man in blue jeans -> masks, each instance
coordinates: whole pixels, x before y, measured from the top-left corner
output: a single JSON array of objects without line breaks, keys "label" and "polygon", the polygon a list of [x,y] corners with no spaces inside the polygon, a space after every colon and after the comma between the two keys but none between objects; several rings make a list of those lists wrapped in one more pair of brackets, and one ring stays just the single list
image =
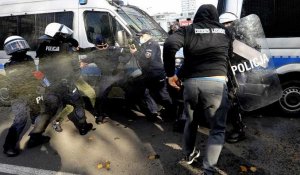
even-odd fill
[{"label": "man in blue jeans", "polygon": [[[164,65],[168,79],[168,83],[175,88],[180,89],[179,77],[183,80],[184,92],[183,91],[184,103],[184,108],[187,118],[184,131],[184,142],[183,149],[185,156],[185,160],[188,164],[192,164],[194,160],[200,156],[200,152],[195,147],[198,124],[200,117],[206,117],[210,124],[211,128],[206,146],[203,163],[204,173],[209,175],[222,172],[216,166],[220,154],[224,143],[225,135],[226,120],[228,108],[228,97],[226,84],[228,64],[227,65],[228,56],[231,51],[231,44],[232,42],[230,34],[224,26],[219,23],[217,9],[212,5],[202,5],[198,10],[195,16],[193,24],[184,28],[179,28],[174,34],[169,36],[164,45],[163,57],[164,61]],[[184,54],[184,62],[179,74],[175,76],[175,53],[183,46]]]}]

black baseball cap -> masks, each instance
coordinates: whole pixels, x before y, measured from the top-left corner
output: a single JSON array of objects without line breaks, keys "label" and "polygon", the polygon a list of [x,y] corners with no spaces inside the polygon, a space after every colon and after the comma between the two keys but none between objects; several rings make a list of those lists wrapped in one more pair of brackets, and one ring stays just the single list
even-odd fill
[{"label": "black baseball cap", "polygon": [[106,44],[106,39],[101,35],[97,35],[95,40],[95,44],[98,45]]},{"label": "black baseball cap", "polygon": [[146,29],[143,29],[135,35],[140,36],[144,35],[142,34],[147,34],[151,35],[151,34],[150,30]]}]

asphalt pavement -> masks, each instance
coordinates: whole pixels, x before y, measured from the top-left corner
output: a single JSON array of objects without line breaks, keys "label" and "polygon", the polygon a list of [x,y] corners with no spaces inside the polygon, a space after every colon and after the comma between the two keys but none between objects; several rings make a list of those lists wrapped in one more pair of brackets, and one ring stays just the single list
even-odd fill
[{"label": "asphalt pavement", "polygon": [[[193,175],[201,173],[201,159],[204,157],[201,155],[199,161],[191,165],[187,165],[181,161],[182,155],[182,134],[173,132],[171,123],[163,123],[159,122],[155,123],[148,122],[142,115],[131,117],[126,116],[116,109],[110,113],[110,118],[107,118],[103,124],[96,125],[92,117],[88,112],[88,121],[94,124],[94,130],[83,136],[79,135],[77,131],[71,122],[67,120],[63,122],[63,132],[59,133],[56,132],[49,126],[44,134],[51,136],[50,143],[35,148],[27,149],[26,144],[28,137],[28,133],[31,129],[30,122],[28,122],[27,127],[28,131],[23,135],[20,145],[22,152],[18,157],[8,158],[4,154],[0,154],[0,174],[48,175],[52,174],[115,175]],[[226,143],[219,160],[218,166],[230,175],[238,175],[243,174],[248,175],[296,175],[300,174],[300,118],[293,118],[256,113],[244,116],[244,120],[247,126],[246,131],[247,139],[235,144],[230,144]],[[2,146],[8,129],[13,120],[8,107],[0,107],[0,143]],[[207,137],[208,129],[204,127],[200,127],[198,131],[197,145],[203,153],[204,151],[205,141]]]}]

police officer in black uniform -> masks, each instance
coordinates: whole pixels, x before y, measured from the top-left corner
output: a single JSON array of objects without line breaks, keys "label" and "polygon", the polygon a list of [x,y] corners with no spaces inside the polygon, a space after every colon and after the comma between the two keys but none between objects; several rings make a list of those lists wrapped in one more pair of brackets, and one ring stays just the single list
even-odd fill
[{"label": "police officer in black uniform", "polygon": [[[245,139],[246,139],[245,129],[246,127],[242,119],[242,110],[240,109],[238,100],[236,94],[236,82],[232,70],[229,69],[228,74],[229,80],[228,84],[229,90],[229,97],[231,105],[229,106],[231,106],[228,112],[229,120],[232,125],[232,130],[227,133],[226,136],[226,141],[229,143],[236,143]],[[233,39],[233,41],[235,37],[235,33],[233,29],[232,30],[232,25],[233,21],[237,20],[239,18],[233,13],[229,12],[225,12],[219,16],[219,22],[223,24],[224,24],[225,28],[226,26],[232,34]]]},{"label": "police officer in black uniform", "polygon": [[51,119],[57,112],[61,106],[72,105],[74,109],[71,114],[68,115],[69,119],[73,122],[81,135],[84,135],[92,129],[93,125],[86,122],[86,119],[83,101],[79,92],[75,85],[75,81],[79,78],[80,72],[79,63],[77,58],[72,59],[72,52],[78,48],[78,43],[75,39],[71,38],[73,31],[63,24],[55,23],[49,23],[45,29],[45,35],[41,36],[42,42],[36,52],[36,57],[40,58],[39,65],[40,69],[34,73],[35,77],[43,82],[43,88],[45,88],[45,92],[42,96],[41,105],[41,113],[37,119],[36,125],[30,134],[31,138],[37,137],[44,132]]},{"label": "police officer in black uniform", "polygon": [[152,38],[150,30],[142,29],[138,34],[141,46],[139,50],[135,48],[131,48],[130,51],[137,59],[140,66],[142,70],[142,76],[141,80],[140,87],[136,87],[142,89],[144,93],[147,88],[150,94],[156,102],[160,104],[165,108],[166,114],[163,116],[164,120],[175,120],[176,116],[176,112],[169,94],[167,90],[166,77],[161,56],[161,50],[159,44],[155,41]]},{"label": "police officer in black uniform", "polygon": [[[3,152],[9,157],[17,156],[19,154],[19,150],[17,147],[17,143],[22,132],[27,122],[28,117],[32,119],[32,123],[34,123],[35,117],[39,112],[39,107],[36,101],[36,97],[38,96],[36,92],[36,88],[40,83],[40,81],[36,80],[32,73],[35,69],[34,61],[32,57],[26,54],[30,48],[26,40],[19,36],[11,36],[6,39],[4,43],[4,47],[6,54],[11,55],[9,62],[5,64],[5,70],[7,77],[9,85],[9,93],[11,101],[11,107],[14,118],[13,124],[11,126],[8,131],[3,147],[4,148]],[[40,135],[39,142],[37,143],[41,144],[49,141],[49,137]]]}]

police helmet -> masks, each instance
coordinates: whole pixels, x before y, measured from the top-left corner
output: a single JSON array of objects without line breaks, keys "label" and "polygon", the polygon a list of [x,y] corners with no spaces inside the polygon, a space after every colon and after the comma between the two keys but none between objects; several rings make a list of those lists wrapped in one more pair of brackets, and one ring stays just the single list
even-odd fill
[{"label": "police helmet", "polygon": [[233,13],[230,12],[226,12],[222,14],[219,16],[219,22],[223,24],[225,23],[232,22],[238,19],[238,17]]},{"label": "police helmet", "polygon": [[45,35],[49,36],[53,38],[55,35],[59,34],[65,37],[65,38],[73,34],[73,31],[69,28],[63,24],[57,23],[51,23],[47,25],[45,29]]},{"label": "police helmet", "polygon": [[10,55],[17,52],[21,52],[26,51],[30,49],[30,47],[26,40],[22,37],[18,36],[11,36],[7,38],[6,39],[4,42],[4,49],[7,55]]}]

